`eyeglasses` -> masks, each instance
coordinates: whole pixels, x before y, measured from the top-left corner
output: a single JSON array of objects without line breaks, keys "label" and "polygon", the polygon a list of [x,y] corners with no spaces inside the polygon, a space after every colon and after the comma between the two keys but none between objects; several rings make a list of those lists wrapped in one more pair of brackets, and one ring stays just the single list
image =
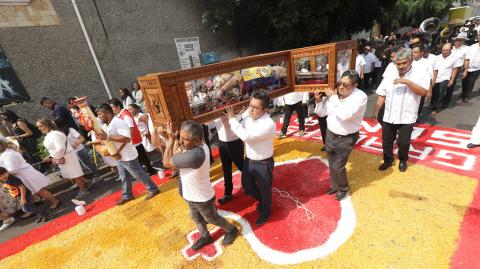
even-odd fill
[{"label": "eyeglasses", "polygon": [[337,82],[336,86],[339,87],[346,87],[344,88],[349,87],[354,85],[352,84],[347,84],[340,81],[338,82]]}]

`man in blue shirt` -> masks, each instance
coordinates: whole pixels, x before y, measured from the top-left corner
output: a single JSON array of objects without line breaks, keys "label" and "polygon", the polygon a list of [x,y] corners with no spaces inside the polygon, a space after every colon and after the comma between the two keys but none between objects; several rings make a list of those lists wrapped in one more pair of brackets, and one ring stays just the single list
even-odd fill
[{"label": "man in blue shirt", "polygon": [[40,103],[42,106],[48,109],[53,110],[53,115],[54,119],[55,119],[59,118],[69,125],[67,126],[75,129],[78,130],[78,127],[75,121],[67,107],[64,106],[56,103],[50,99],[46,97],[42,97]]}]

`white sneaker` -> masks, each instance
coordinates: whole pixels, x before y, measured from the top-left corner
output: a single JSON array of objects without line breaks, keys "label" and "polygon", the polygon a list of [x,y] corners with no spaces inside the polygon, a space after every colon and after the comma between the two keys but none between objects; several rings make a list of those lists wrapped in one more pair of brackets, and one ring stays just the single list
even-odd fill
[{"label": "white sneaker", "polygon": [[9,219],[3,221],[3,223],[0,227],[0,232],[5,230],[9,227],[15,222],[15,218],[12,217],[8,218]]}]

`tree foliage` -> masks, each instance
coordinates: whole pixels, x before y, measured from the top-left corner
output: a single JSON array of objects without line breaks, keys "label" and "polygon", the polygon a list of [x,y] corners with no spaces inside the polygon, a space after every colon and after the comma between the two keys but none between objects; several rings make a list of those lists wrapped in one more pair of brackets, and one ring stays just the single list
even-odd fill
[{"label": "tree foliage", "polygon": [[335,1],[325,0],[201,0],[203,11],[202,22],[208,24],[214,33],[226,27],[231,28],[234,32],[238,43],[253,37],[264,45],[263,50],[267,51],[293,48],[324,43],[340,38],[342,33],[350,34],[363,29],[370,29],[374,20],[379,21],[384,29],[390,30],[405,25],[417,26],[423,19],[433,16],[442,16],[448,9],[452,1],[448,0],[364,0],[360,1],[350,0],[339,0]]}]

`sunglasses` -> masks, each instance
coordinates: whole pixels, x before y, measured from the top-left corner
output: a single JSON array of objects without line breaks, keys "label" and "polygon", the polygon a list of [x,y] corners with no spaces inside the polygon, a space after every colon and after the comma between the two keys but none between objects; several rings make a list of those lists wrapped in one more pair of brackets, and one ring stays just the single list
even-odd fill
[{"label": "sunglasses", "polygon": [[346,87],[344,88],[349,87],[354,85],[352,84],[348,84],[338,81],[340,82],[337,82],[336,86],[339,87]]}]

